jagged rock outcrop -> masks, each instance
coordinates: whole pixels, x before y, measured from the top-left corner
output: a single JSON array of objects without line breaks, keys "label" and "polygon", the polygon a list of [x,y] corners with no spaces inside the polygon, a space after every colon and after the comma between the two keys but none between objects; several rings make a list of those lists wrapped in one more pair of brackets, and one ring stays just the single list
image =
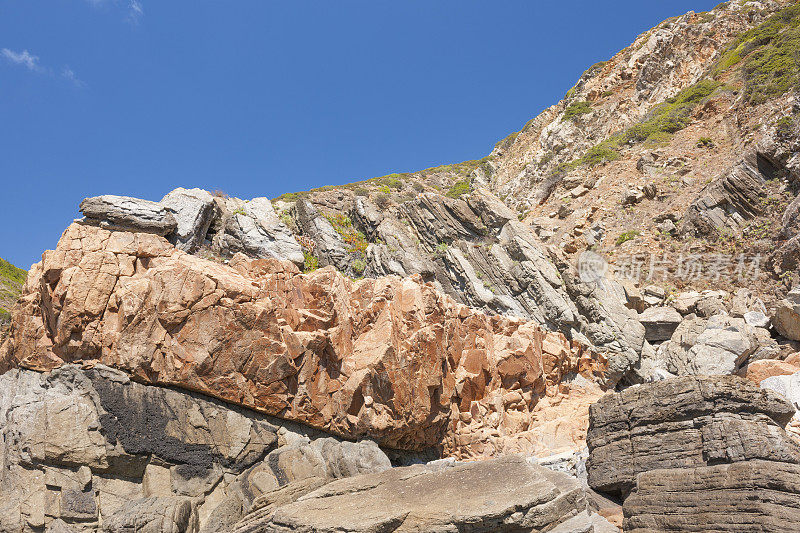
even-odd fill
[{"label": "jagged rock outcrop", "polygon": [[[368,436],[387,446],[415,451],[438,445],[454,455],[471,455],[469,442],[494,443],[479,452],[488,455],[507,438],[538,429],[538,438],[515,443],[532,453],[546,440],[580,445],[587,404],[602,393],[597,385],[608,367],[604,357],[566,340],[561,334],[544,332],[535,322],[486,315],[456,303],[416,278],[391,277],[354,282],[327,268],[302,276],[290,261],[250,260],[239,254],[227,266],[180,252],[159,235],[110,231],[76,223],[66,230],[57,248],[32,269],[0,359],[0,369],[19,367],[45,371],[73,362],[100,363],[119,369],[144,383],[169,385],[199,392],[351,438]],[[537,404],[559,394],[559,389],[584,391],[563,404],[571,419],[566,438],[552,418],[537,419]]]},{"label": "jagged rock outcrop", "polygon": [[761,390],[750,382],[735,376],[691,377],[673,378],[651,384],[635,386],[618,393],[606,395],[590,408],[590,423],[587,441],[591,455],[587,464],[590,487],[600,491],[626,493],[634,487],[638,473],[660,469],[686,468],[759,459],[789,463],[800,463],[800,447],[788,437],[782,429],[794,414],[794,407],[772,391]]},{"label": "jagged rock outcrop", "polygon": [[304,261],[301,247],[289,229],[278,217],[269,199],[261,197],[246,201],[230,198],[221,199],[220,202],[224,207],[215,227],[208,237],[214,250],[223,257],[229,258],[239,251],[251,257],[260,258],[276,258],[288,260],[298,265],[302,265]]},{"label": "jagged rock outcrop", "polygon": [[159,203],[171,211],[178,225],[169,239],[180,249],[190,253],[195,252],[204,243],[210,226],[214,219],[219,215],[220,211],[214,198],[210,193],[202,189],[195,188],[191,189],[178,188],[165,195]]},{"label": "jagged rock outcrop", "polygon": [[[356,477],[331,483],[299,498],[296,502],[281,506],[265,516],[250,516],[233,531],[237,533],[284,533],[293,532],[320,533],[341,531],[360,532],[390,531],[405,532],[417,531],[436,532],[460,531],[485,532],[560,532],[575,531],[609,533],[618,530],[593,511],[584,490],[578,482],[566,475],[533,465],[522,458],[513,457],[463,464],[448,463],[397,468],[382,473]],[[514,489],[509,491],[509,480],[514,480]]]},{"label": "jagged rock outcrop", "polygon": [[44,374],[27,370],[12,370],[0,376],[0,517],[0,531],[14,533],[37,531],[64,522],[75,531],[123,531],[162,532],[223,531],[241,518],[255,498],[295,479],[315,476],[323,481],[390,468],[389,458],[372,442],[342,442],[303,427],[195,394],[134,383],[124,373],[100,365],[87,369],[69,365]]}]

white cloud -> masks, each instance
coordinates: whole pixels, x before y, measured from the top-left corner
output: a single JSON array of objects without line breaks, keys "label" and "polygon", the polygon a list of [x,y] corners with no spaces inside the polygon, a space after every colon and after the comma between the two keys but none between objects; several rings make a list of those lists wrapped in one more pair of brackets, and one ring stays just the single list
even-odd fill
[{"label": "white cloud", "polygon": [[24,66],[31,71],[41,72],[42,70],[38,63],[39,60],[38,56],[30,54],[26,49],[21,52],[16,52],[6,48],[3,48],[0,53],[5,58],[13,63]]},{"label": "white cloud", "polygon": [[108,5],[113,5],[127,10],[127,15],[126,19],[133,24],[137,24],[144,14],[144,12],[141,0],[86,0],[87,3],[96,8]]},{"label": "white cloud", "polygon": [[62,77],[66,79],[71,82],[74,86],[79,87],[85,87],[86,84],[80,79],[77,76],[73,70],[69,66],[65,66],[62,71]]}]

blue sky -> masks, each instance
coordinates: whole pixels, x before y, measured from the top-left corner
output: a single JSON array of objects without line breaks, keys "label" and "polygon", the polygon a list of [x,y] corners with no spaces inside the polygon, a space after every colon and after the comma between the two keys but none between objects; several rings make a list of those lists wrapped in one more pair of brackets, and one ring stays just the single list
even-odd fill
[{"label": "blue sky", "polygon": [[710,9],[719,1],[679,0],[644,2],[640,0],[549,2],[530,0],[275,1],[257,0],[0,0],[0,173],[3,193],[0,255],[25,269],[56,243],[84,197],[111,193],[157,200],[177,186],[219,189],[243,198],[266,196],[483,157],[494,143],[561,98],[588,66],[613,55],[641,33],[669,16]]}]

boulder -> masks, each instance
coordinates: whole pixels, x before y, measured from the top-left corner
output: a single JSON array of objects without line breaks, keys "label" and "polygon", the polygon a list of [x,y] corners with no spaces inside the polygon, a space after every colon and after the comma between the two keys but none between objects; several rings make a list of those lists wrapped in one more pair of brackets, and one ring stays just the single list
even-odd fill
[{"label": "boulder", "polygon": [[[540,531],[585,531],[608,532],[617,530],[594,512],[581,485],[569,476],[534,465],[519,457],[510,456],[500,459],[467,463],[440,463],[396,468],[377,474],[355,477],[331,483],[288,504],[279,506],[269,515],[256,518],[248,517],[234,529],[235,533],[336,532],[418,531],[437,532],[454,531],[493,532]],[[509,491],[509,480],[514,480],[514,489]]]},{"label": "boulder", "polygon": [[192,507],[190,498],[180,497],[158,498],[152,497],[132,500],[128,502],[118,511],[105,520],[102,530],[106,533],[182,533],[191,532],[194,528]]},{"label": "boulder", "polygon": [[682,320],[682,316],[672,307],[663,306],[661,307],[651,307],[647,309],[639,315],[639,320],[645,328],[645,339],[651,342],[656,341],[662,341],[670,339],[676,329]]},{"label": "boulder", "polygon": [[97,225],[105,229],[115,230],[145,232],[164,236],[173,233],[177,227],[177,223],[172,213],[165,205],[155,202],[122,196],[110,195],[105,195],[83,199],[78,209],[85,215],[85,223]]},{"label": "boulder", "polygon": [[671,304],[680,314],[687,315],[696,311],[696,305],[700,298],[700,293],[696,291],[690,291],[688,292],[684,292],[677,294]]},{"label": "boulder", "polygon": [[598,491],[626,494],[635,487],[637,474],[660,469],[682,469],[760,459],[785,463],[800,463],[800,448],[782,429],[794,415],[795,408],[775,392],[761,389],[747,380],[735,376],[689,377],[672,378],[650,384],[634,386],[618,393],[608,394],[591,407],[587,442],[590,454],[587,464],[589,485]]},{"label": "boulder", "polygon": [[165,206],[172,212],[177,224],[175,231],[171,234],[170,239],[178,249],[191,253],[195,252],[204,242],[210,226],[214,218],[220,213],[213,196],[205,190],[196,188],[191,189],[177,188],[163,197],[160,203]]},{"label": "boulder", "polygon": [[722,315],[717,315],[707,319],[699,318],[687,318],[678,325],[670,340],[659,347],[656,358],[665,369],[676,375],[722,375],[735,373],[753,356],[763,343],[768,344],[769,333],[765,331],[767,339],[762,339],[758,330],[749,325],[742,318],[733,318]]},{"label": "boulder", "polygon": [[637,479],[637,487],[624,503],[624,532],[647,533],[655,531],[706,531],[723,532],[764,531],[789,533],[796,531],[800,518],[800,488],[797,483],[800,472],[800,466],[781,462],[754,460],[745,462],[694,467],[655,470],[641,473]]},{"label": "boulder", "polygon": [[793,340],[800,340],[800,287],[792,289],[788,294],[779,304],[776,310],[775,315],[772,321],[778,333],[784,337]]},{"label": "boulder", "polygon": [[[458,457],[498,453],[493,443],[513,442],[529,454],[548,450],[548,441],[566,446],[581,445],[590,402],[603,393],[598,385],[608,370],[606,358],[524,319],[490,316],[457,303],[417,277],[351,280],[327,267],[303,276],[292,263],[273,259],[253,260],[237,254],[228,266],[181,252],[160,236],[142,233],[114,232],[75,223],[64,234],[58,247],[32,269],[0,361],[0,368],[19,367],[45,371],[70,363],[103,364],[123,371],[137,381],[187,389],[353,439],[369,438],[392,448],[421,451],[436,445]],[[571,422],[562,426],[537,414],[541,402],[558,404],[562,389],[580,391],[562,412]]]},{"label": "boulder", "polygon": [[785,361],[772,359],[762,359],[764,360],[753,361],[747,365],[745,377],[749,380],[756,384],[760,384],[766,379],[775,376],[785,376],[794,374],[800,370],[800,365]]}]

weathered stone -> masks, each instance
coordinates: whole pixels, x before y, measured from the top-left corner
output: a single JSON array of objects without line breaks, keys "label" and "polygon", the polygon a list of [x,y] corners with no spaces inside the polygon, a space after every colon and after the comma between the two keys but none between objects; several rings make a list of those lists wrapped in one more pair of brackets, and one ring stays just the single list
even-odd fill
[{"label": "weathered stone", "polygon": [[[45,253],[43,262],[33,268],[0,365],[46,370],[74,361],[105,364],[122,370],[141,382],[182,387],[351,438],[370,437],[389,447],[417,450],[442,444],[453,453],[458,449],[456,431],[468,427],[477,432],[494,431],[512,435],[533,428],[534,410],[542,396],[556,394],[565,375],[581,374],[589,389],[603,377],[607,363],[598,355],[524,320],[487,316],[452,301],[416,277],[352,281],[328,268],[303,276],[288,261],[233,259],[229,267],[180,252],[160,237],[151,234],[111,232],[85,225],[73,225],[66,231],[57,250]],[[489,404],[513,389],[524,399],[496,414],[499,421],[464,422],[459,415]]]},{"label": "weathered stone", "polygon": [[697,303],[700,298],[700,293],[696,291],[691,291],[687,292],[683,292],[678,294],[672,302],[672,305],[680,314],[685,315],[695,312]]},{"label": "weathered stone", "polygon": [[129,501],[120,511],[109,517],[104,523],[103,531],[107,533],[184,533],[192,531],[194,525],[192,521],[193,517],[191,501],[187,498],[163,497],[165,498],[147,498]]},{"label": "weathered stone", "polygon": [[776,310],[775,315],[772,321],[777,331],[783,336],[789,339],[796,340],[800,340],[800,286],[789,292],[785,299],[780,302]]},{"label": "weathered stone", "polygon": [[659,347],[657,358],[666,370],[676,375],[718,375],[733,374],[743,366],[761,345],[758,329],[746,324],[742,318],[733,318],[722,315],[717,315],[707,319],[697,318],[685,320],[679,324],[670,340]]},{"label": "weathered stone", "polygon": [[624,531],[632,533],[700,531],[729,532],[755,531],[794,532],[800,519],[800,489],[797,480],[800,475],[800,466],[781,462],[753,460],[745,462],[694,467],[655,470],[641,473],[637,478],[637,487],[624,503]]},{"label": "weathered stone", "polygon": [[[463,464],[441,464],[397,468],[378,474],[356,477],[334,482],[300,498],[294,503],[278,507],[270,516],[242,523],[235,533],[265,532],[336,532],[416,531],[439,532],[466,530],[477,532],[549,531],[573,518],[566,528],[555,531],[611,531],[606,521],[590,511],[585,492],[577,482],[566,475],[533,465],[518,456]],[[514,480],[514,490],[509,490],[509,480]],[[595,523],[602,528],[605,521],[605,529],[592,529]]]},{"label": "weathered stone", "polygon": [[196,188],[191,189],[177,188],[163,197],[160,203],[170,209],[177,223],[176,229],[170,236],[170,240],[180,249],[190,253],[194,252],[203,244],[213,219],[218,215],[219,210],[213,196],[205,190]]},{"label": "weathered stone", "polygon": [[645,328],[645,339],[649,341],[661,341],[670,339],[675,330],[682,321],[682,317],[673,307],[651,307],[647,309],[639,315],[639,320]]},{"label": "weathered stone", "polygon": [[756,384],[759,384],[766,379],[775,376],[781,376],[790,375],[800,371],[800,366],[785,361],[770,359],[764,359],[749,363],[746,368],[746,378]]},{"label": "weathered stone", "polygon": [[287,226],[279,219],[269,199],[261,197],[244,202],[230,199],[226,202],[226,212],[223,219],[223,228],[214,238],[214,246],[221,255],[229,257],[238,252],[242,252],[253,258],[275,258],[288,260],[297,265],[302,265],[304,261],[302,249]]},{"label": "weathered stone", "polygon": [[633,488],[638,474],[659,469],[687,468],[760,459],[790,463],[800,463],[800,447],[786,435],[782,428],[794,414],[794,407],[772,391],[760,390],[750,382],[735,376],[701,377],[676,377],[651,384],[635,386],[618,393],[607,395],[590,408],[590,424],[587,438],[590,454],[587,464],[589,485],[596,490],[625,494]]},{"label": "weathered stone", "polygon": [[83,199],[79,208],[86,218],[86,222],[98,225],[105,229],[154,233],[162,236],[172,233],[177,227],[177,223],[169,209],[160,203],[128,197],[112,195],[106,195]]}]

